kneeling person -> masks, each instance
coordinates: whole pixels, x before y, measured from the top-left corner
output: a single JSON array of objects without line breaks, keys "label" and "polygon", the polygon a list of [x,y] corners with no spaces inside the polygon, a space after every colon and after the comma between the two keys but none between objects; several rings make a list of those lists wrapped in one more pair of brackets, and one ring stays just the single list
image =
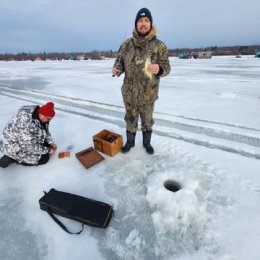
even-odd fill
[{"label": "kneeling person", "polygon": [[7,124],[3,131],[3,135],[0,141],[0,150],[5,154],[0,160],[0,167],[5,168],[10,164],[15,162],[27,166],[39,165],[47,163],[50,155],[54,154],[57,147],[53,140],[49,131],[49,121],[55,116],[54,103],[49,102],[40,107],[35,105],[21,107],[18,112]]}]

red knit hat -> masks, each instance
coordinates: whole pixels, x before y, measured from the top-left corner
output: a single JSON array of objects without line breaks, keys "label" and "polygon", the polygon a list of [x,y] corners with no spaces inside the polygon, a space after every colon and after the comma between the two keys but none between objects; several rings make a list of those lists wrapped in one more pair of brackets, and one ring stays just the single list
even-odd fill
[{"label": "red knit hat", "polygon": [[54,107],[54,103],[50,102],[47,103],[39,108],[38,113],[42,114],[42,115],[50,117],[54,117],[55,115]]}]

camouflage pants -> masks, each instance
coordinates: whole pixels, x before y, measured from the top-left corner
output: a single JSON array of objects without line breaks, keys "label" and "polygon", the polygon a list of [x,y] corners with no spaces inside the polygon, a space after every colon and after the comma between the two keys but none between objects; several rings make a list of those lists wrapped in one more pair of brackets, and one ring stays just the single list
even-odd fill
[{"label": "camouflage pants", "polygon": [[152,127],[154,123],[153,116],[154,107],[154,103],[147,104],[140,106],[133,106],[129,103],[125,103],[125,107],[126,111],[125,118],[126,126],[127,130],[133,133],[137,132],[138,126],[138,119],[140,114],[141,122],[141,127],[142,131],[152,131]]}]

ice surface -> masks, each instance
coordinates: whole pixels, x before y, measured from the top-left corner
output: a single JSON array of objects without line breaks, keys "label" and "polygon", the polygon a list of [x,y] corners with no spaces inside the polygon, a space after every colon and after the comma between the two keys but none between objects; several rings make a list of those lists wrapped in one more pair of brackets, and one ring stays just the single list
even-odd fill
[{"label": "ice surface", "polygon": [[[24,104],[41,104],[52,100],[55,104],[57,113],[50,125],[51,132],[60,152],[72,145],[71,157],[59,159],[56,153],[47,165],[36,167],[26,167],[12,165],[5,169],[0,169],[0,237],[0,259],[73,259],[105,259],[144,260],[148,259],[179,260],[258,260],[260,256],[258,242],[260,234],[259,220],[260,212],[260,116],[260,61],[249,55],[240,59],[233,57],[214,57],[209,60],[182,60],[171,58],[172,71],[168,77],[161,79],[159,99],[156,103],[154,116],[155,122],[152,143],[155,149],[155,154],[151,156],[147,154],[142,146],[142,137],[139,130],[136,139],[136,146],[127,154],[118,154],[114,157],[106,156],[103,162],[87,170],[79,163],[74,154],[93,145],[92,136],[101,130],[106,129],[122,134],[125,140],[124,109],[120,89],[123,78],[111,78],[111,70],[113,60],[87,61],[0,62],[0,132],[12,115]],[[86,228],[80,236],[73,236],[66,233],[44,212],[40,210],[38,200],[50,187],[113,204],[116,213],[107,229]],[[163,183],[169,179],[181,183],[181,188],[176,194],[165,188]],[[67,219],[59,218],[73,231],[78,231],[82,225]]]}]

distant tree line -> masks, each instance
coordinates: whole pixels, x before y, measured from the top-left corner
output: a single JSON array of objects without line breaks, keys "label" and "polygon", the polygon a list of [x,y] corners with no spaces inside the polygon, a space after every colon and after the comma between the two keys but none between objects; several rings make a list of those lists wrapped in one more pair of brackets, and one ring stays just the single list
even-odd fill
[{"label": "distant tree line", "polygon": [[20,61],[33,60],[31,61],[40,60],[89,60],[87,59],[98,60],[108,58],[115,58],[117,54],[117,52],[109,51],[93,51],[85,53],[81,52],[72,52],[68,53],[62,52],[55,52],[45,53],[47,52],[39,53],[27,53],[23,52],[16,54],[7,53],[3,54],[0,54],[0,60],[8,61],[15,60]]},{"label": "distant tree line", "polygon": [[[7,53],[3,54],[0,54],[0,60],[8,61],[15,60],[19,61],[32,60],[32,61],[39,60],[86,60],[90,59],[93,60],[97,60],[109,58],[114,58],[117,56],[117,52],[111,51],[113,50],[107,51],[98,51],[96,50],[91,52],[73,52],[69,53],[61,52],[55,52],[45,53],[47,52],[39,53],[27,53],[23,52],[16,54]],[[232,46],[220,47],[216,46],[196,48],[187,48],[169,49],[169,56],[173,57],[177,56],[182,53],[190,54],[199,52],[203,51],[211,51],[213,56],[226,55],[254,55],[256,50],[260,50],[260,45],[251,45],[249,46]]]},{"label": "distant tree line", "polygon": [[248,46],[230,46],[220,47],[216,46],[197,48],[190,49],[190,48],[170,49],[169,50],[169,56],[177,56],[182,53],[190,54],[193,53],[203,52],[207,51],[211,51],[213,56],[236,55],[255,55],[255,51],[258,50],[260,50],[260,45],[252,45]]}]

